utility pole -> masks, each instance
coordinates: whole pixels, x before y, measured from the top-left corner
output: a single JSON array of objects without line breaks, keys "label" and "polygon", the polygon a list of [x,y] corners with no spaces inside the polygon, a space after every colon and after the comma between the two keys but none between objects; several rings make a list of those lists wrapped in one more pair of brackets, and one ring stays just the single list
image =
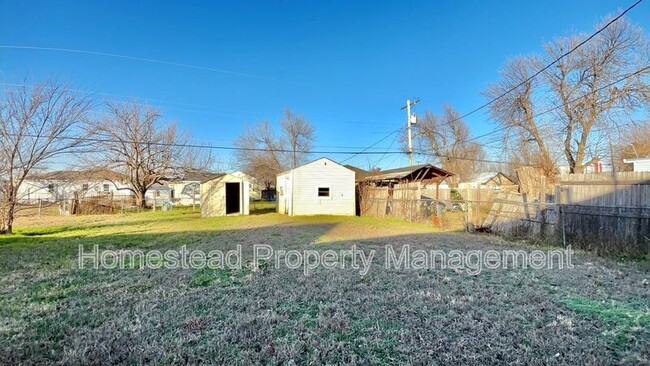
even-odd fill
[{"label": "utility pole", "polygon": [[402,107],[401,110],[407,109],[407,118],[408,140],[409,163],[411,167],[413,164],[413,159],[412,138],[412,127],[411,129],[412,124],[416,124],[416,118],[415,114],[411,114],[411,108],[417,104],[421,100],[417,97],[415,101],[407,100],[406,102],[406,106]]}]

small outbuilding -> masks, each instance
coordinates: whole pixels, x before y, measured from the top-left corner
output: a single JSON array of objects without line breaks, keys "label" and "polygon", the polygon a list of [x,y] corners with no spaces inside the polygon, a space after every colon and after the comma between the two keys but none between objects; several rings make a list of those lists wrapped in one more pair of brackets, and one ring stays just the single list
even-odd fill
[{"label": "small outbuilding", "polygon": [[233,215],[249,215],[250,185],[245,179],[228,174],[219,174],[209,179],[202,181],[200,186],[201,196],[201,217],[207,217]]},{"label": "small outbuilding", "polygon": [[483,188],[487,189],[500,190],[502,187],[509,188],[515,185],[514,181],[504,174],[500,172],[486,172],[484,173],[479,173],[472,176],[466,181],[459,183],[458,187],[459,189],[476,188]]},{"label": "small outbuilding", "polygon": [[638,158],[624,159],[624,163],[629,164],[633,164],[633,171],[636,172],[646,172],[650,171],[650,156],[648,157]]},{"label": "small outbuilding", "polygon": [[282,173],[277,176],[277,205],[279,213],[290,215],[346,215],[351,216],[355,215],[355,172],[327,158],[321,158],[311,162]]}]

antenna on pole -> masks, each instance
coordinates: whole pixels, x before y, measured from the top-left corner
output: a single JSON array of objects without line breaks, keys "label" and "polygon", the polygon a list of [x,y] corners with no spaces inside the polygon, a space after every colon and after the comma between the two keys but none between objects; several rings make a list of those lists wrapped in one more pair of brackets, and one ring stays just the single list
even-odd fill
[{"label": "antenna on pole", "polygon": [[409,163],[411,167],[413,164],[413,160],[412,137],[412,132],[411,125],[416,123],[416,115],[411,113],[411,108],[421,101],[419,98],[415,98],[413,101],[409,100],[406,101],[406,105],[399,110],[407,109],[407,118],[408,140]]}]

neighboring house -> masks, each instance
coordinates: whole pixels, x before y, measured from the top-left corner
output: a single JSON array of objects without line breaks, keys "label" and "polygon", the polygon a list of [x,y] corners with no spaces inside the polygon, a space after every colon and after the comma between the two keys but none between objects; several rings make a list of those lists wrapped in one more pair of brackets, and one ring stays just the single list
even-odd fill
[{"label": "neighboring house", "polygon": [[204,181],[200,184],[201,198],[201,216],[205,217],[235,215],[249,215],[250,187],[249,182],[242,178],[234,176],[230,174],[218,174]]},{"label": "neighboring house", "polygon": [[640,158],[624,159],[624,163],[628,163],[633,164],[633,171],[636,172],[649,172],[650,170],[650,157],[643,157],[645,158]]},{"label": "neighboring house", "polygon": [[254,200],[259,200],[262,198],[261,191],[261,187],[257,179],[257,178],[247,174],[240,171],[237,171],[229,174],[236,177],[241,178],[248,182],[250,186],[250,198]]},{"label": "neighboring house", "polygon": [[[591,163],[587,164],[583,167],[583,174],[602,173],[611,173],[613,170],[611,164],[604,163],[600,160],[593,160]],[[559,174],[570,174],[570,168],[568,165],[564,165],[558,167]]]},{"label": "neighboring house", "polygon": [[122,182],[118,173],[104,170],[89,170],[85,171],[58,171],[32,175],[23,181],[18,191],[18,201],[22,203],[37,203],[39,200],[43,202],[54,202],[66,199],[73,199],[76,194],[79,198],[88,197],[93,197],[106,195],[123,196],[132,196],[133,194],[128,188],[128,183]]},{"label": "neighboring house", "polygon": [[200,186],[201,182],[202,182],[218,175],[218,174],[206,172],[186,172],[183,176],[176,179],[173,179],[168,182],[168,186],[172,190],[170,194],[172,201],[176,204],[189,206],[190,205],[199,204],[201,199]]},{"label": "neighboring house", "polygon": [[479,173],[474,175],[467,180],[459,183],[458,187],[460,190],[470,188],[483,188],[488,189],[500,190],[502,186],[511,186],[515,185],[515,182],[504,174],[500,172],[487,172],[485,173]]},{"label": "neighboring house", "polygon": [[355,172],[327,158],[321,158],[278,175],[276,188],[277,192],[278,212],[282,214],[295,215],[355,215]]},{"label": "neighboring house", "polygon": [[159,184],[155,184],[146,191],[145,196],[145,201],[148,206],[161,206],[165,202],[173,202],[174,194],[173,189],[165,185]]}]

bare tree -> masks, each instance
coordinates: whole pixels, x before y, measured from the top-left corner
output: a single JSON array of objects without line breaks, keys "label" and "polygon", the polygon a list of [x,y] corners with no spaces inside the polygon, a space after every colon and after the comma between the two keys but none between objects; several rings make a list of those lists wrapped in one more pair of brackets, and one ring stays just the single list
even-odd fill
[{"label": "bare tree", "polygon": [[285,108],[285,117],[281,122],[283,137],[286,141],[288,148],[291,152],[291,167],[294,168],[302,163],[308,155],[311,149],[314,138],[314,130],[310,123],[300,114],[294,114],[289,108]]},{"label": "bare tree", "polygon": [[415,136],[416,145],[425,151],[431,151],[437,156],[435,160],[442,168],[455,174],[455,179],[461,181],[481,170],[480,159],[484,158],[484,152],[480,144],[467,141],[469,137],[469,130],[464,121],[459,118],[460,114],[449,105],[443,105],[444,113],[439,116],[427,111],[423,117],[418,120]]},{"label": "bare tree", "polygon": [[287,169],[298,166],[305,161],[311,150],[314,137],[314,130],[310,123],[301,114],[295,114],[287,107],[284,117],[281,121],[281,134],[277,135],[268,121],[261,122],[252,126],[247,126],[243,132],[233,144],[240,149],[234,153],[237,166],[247,174],[255,177],[264,184],[267,189],[275,184],[276,175]]},{"label": "bare tree", "polygon": [[[520,56],[509,61],[501,72],[502,80],[490,86],[484,94],[489,98],[495,98],[504,95],[491,104],[491,114],[493,118],[501,123],[506,129],[504,135],[504,146],[516,152],[513,154],[509,154],[516,167],[530,165],[540,169],[549,177],[554,177],[557,172],[556,162],[548,147],[547,142],[551,140],[552,135],[548,135],[549,128],[541,124],[536,117],[538,102],[536,98],[535,90],[539,85],[535,79],[528,80],[533,73],[532,66],[538,62],[533,58]],[[510,136],[514,131],[514,137]]]},{"label": "bare tree", "polygon": [[0,191],[1,195],[0,214],[0,234],[12,234],[15,213],[17,208],[18,192],[26,177],[54,158],[79,151],[87,143],[83,131],[79,128],[81,122],[85,121],[91,106],[90,101],[86,98],[75,95],[66,87],[57,83],[45,82],[30,88],[25,87],[5,92],[0,98]]},{"label": "bare tree", "polygon": [[[623,116],[632,115],[644,106],[649,90],[648,78],[650,70],[643,70],[650,65],[647,39],[640,28],[621,18],[583,45],[543,72],[541,76],[532,81],[524,82],[533,70],[538,70],[575,47],[586,36],[582,35],[557,38],[545,46],[546,55],[538,57],[519,57],[509,62],[502,73],[502,79],[490,87],[485,94],[492,99],[511,89],[516,89],[491,105],[492,116],[503,125],[523,133],[528,139],[536,142],[542,165],[553,163],[552,155],[548,150],[548,144],[559,142],[571,173],[581,173],[607,146],[599,146],[604,143],[603,134]],[[558,112],[542,121],[535,117],[539,110],[550,107],[558,107]]]},{"label": "bare tree", "polygon": [[156,109],[133,102],[124,103],[106,102],[106,114],[90,126],[97,137],[97,153],[93,158],[94,162],[122,174],[122,178],[129,183],[128,190],[134,194],[139,207],[146,207],[145,194],[149,188],[166,180],[182,176],[183,172],[190,169],[200,170],[208,168],[211,160],[209,155],[189,146],[190,136],[186,133],[179,133],[175,124],[161,122],[162,117]]},{"label": "bare tree", "polygon": [[267,189],[275,184],[276,175],[286,169],[288,165],[283,163],[283,159],[282,145],[280,139],[276,137],[268,121],[265,121],[252,126],[246,126],[244,131],[240,137],[235,141],[234,145],[240,149],[235,152],[236,163],[245,173],[255,177],[264,184]]}]

